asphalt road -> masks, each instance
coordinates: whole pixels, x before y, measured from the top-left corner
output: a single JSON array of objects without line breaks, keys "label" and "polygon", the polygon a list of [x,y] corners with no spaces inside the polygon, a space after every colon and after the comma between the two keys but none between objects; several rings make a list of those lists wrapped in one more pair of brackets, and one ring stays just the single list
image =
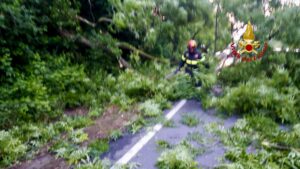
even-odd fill
[{"label": "asphalt road", "polygon": [[[221,127],[228,128],[232,126],[236,121],[238,117],[232,117],[224,119],[219,117],[213,110],[204,111],[201,106],[201,103],[193,100],[188,100],[176,113],[171,119],[176,123],[174,128],[163,127],[157,132],[155,134],[130,160],[129,163],[136,163],[141,164],[139,168],[144,169],[156,169],[155,164],[161,152],[157,148],[156,144],[157,140],[164,140],[172,144],[177,144],[185,138],[187,137],[188,133],[195,132],[200,132],[203,139],[206,144],[202,145],[205,150],[205,152],[194,159],[199,163],[199,166],[205,169],[213,168],[215,166],[219,163],[225,152],[225,148],[219,141],[217,137],[208,132],[206,128],[211,123],[216,123],[221,124]],[[108,153],[104,154],[102,158],[108,158],[113,163],[117,162],[121,158],[146,135],[150,132],[144,129],[140,132],[134,135],[129,134],[124,136],[120,139],[110,144],[110,150]],[[194,114],[200,119],[200,124],[196,127],[188,127],[180,122],[182,115],[187,113]],[[163,112],[166,114],[170,112],[170,109]],[[178,101],[174,106],[179,103]]]}]

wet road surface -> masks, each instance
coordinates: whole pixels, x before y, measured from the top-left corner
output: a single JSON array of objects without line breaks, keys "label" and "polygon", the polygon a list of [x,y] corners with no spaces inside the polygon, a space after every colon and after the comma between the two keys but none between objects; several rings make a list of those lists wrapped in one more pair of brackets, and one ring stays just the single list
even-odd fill
[{"label": "wet road surface", "polygon": [[[140,150],[129,162],[137,163],[141,165],[140,168],[143,169],[156,169],[155,164],[161,152],[157,150],[156,142],[159,140],[164,140],[172,144],[177,144],[187,137],[189,133],[196,132],[200,132],[205,144],[203,147],[205,151],[202,155],[197,156],[195,160],[199,163],[199,166],[205,169],[209,169],[214,167],[219,164],[219,160],[224,156],[225,150],[224,146],[220,143],[217,137],[212,134],[208,132],[206,128],[212,123],[220,124],[221,127],[228,128],[234,125],[238,117],[221,118],[212,110],[204,111],[202,108],[201,103],[193,100],[188,100],[177,112],[172,119],[175,123],[175,128],[170,128],[164,127],[155,134]],[[144,129],[135,135],[127,134],[115,142],[110,143],[110,150],[108,153],[104,154],[102,158],[106,158],[110,159],[113,164],[120,159],[127,152],[142,138],[150,131]],[[196,127],[189,127],[180,123],[182,115],[187,114],[187,113],[196,115],[200,121],[199,125]],[[170,109],[163,112],[166,114],[170,112]],[[176,106],[178,102],[173,105]]]}]

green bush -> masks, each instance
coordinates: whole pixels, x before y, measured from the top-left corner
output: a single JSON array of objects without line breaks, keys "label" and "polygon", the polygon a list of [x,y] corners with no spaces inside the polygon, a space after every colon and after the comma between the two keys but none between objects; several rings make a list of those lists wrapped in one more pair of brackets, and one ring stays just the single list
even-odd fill
[{"label": "green bush", "polygon": [[286,68],[289,72],[290,78],[292,79],[292,83],[299,89],[300,89],[300,72],[299,68],[300,64],[300,60],[299,55],[290,53],[289,52],[286,56],[287,63],[285,67],[286,67]]},{"label": "green bush", "polygon": [[240,84],[239,86],[229,89],[223,97],[218,99],[216,105],[220,111],[225,111],[229,113],[249,114],[247,113],[261,114],[272,117],[273,119],[277,119],[283,122],[295,122],[299,117],[296,111],[296,102],[295,97],[299,91],[295,93],[287,93],[287,94],[279,92],[276,88],[265,85],[268,84],[268,81],[264,80],[251,79],[251,80],[244,84]]},{"label": "green bush", "polygon": [[89,77],[85,73],[83,65],[71,65],[69,60],[68,62],[66,56],[61,56],[49,60],[52,62],[49,66],[49,71],[46,75],[44,82],[48,86],[49,90],[48,92],[53,96],[56,104],[63,108],[68,107],[74,107],[82,105],[89,105],[90,100],[87,95],[89,90],[93,89],[93,83]]},{"label": "green bush", "polygon": [[127,96],[139,99],[151,96],[153,93],[153,85],[154,85],[150,79],[144,76],[143,75],[131,70],[127,70],[119,76],[117,80],[118,80],[117,86],[116,87],[122,90]]},{"label": "green bush", "polygon": [[221,72],[218,77],[218,81],[220,82],[225,86],[236,86],[240,84],[240,83],[244,83],[251,79],[253,77],[257,77],[264,76],[264,72],[262,71],[261,70],[261,63],[259,62],[251,62],[249,63],[239,63],[236,65],[226,68],[224,68]]},{"label": "green bush", "polygon": [[43,85],[42,80],[34,77],[29,77],[27,78],[19,78],[14,84],[10,85],[4,85],[0,87],[0,111],[2,117],[0,121],[0,127],[3,128],[26,121],[35,121],[39,119],[44,119],[48,117],[55,116],[55,115],[51,110],[51,104],[49,100],[49,96],[47,92],[47,86]]},{"label": "green bush", "polygon": [[27,146],[23,144],[22,143],[20,140],[12,136],[12,134],[6,131],[2,131],[4,130],[0,131],[0,167],[5,166],[6,166],[17,160],[25,154],[27,149]]}]

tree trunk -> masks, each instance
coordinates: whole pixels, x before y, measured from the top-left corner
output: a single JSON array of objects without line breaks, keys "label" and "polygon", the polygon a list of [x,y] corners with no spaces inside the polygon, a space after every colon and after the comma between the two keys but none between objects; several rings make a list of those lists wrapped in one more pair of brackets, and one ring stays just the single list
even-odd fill
[{"label": "tree trunk", "polygon": [[214,48],[214,53],[216,53],[217,47],[217,43],[218,29],[218,21],[219,7],[219,3],[220,3],[218,0],[217,4],[217,8],[215,20],[215,33]]}]

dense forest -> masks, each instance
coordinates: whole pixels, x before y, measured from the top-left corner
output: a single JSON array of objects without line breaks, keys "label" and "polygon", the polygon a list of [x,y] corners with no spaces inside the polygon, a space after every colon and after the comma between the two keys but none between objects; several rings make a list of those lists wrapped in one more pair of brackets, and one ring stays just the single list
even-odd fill
[{"label": "dense forest", "polygon": [[[13,168],[37,156],[46,147],[46,152],[65,161],[68,167],[77,168],[110,168],[109,164],[98,157],[109,148],[109,142],[118,139],[125,130],[133,134],[154,121],[160,120],[163,110],[172,107],[172,102],[182,99],[194,99],[200,101],[205,109],[212,108],[225,116],[238,115],[240,118],[230,130],[214,129],[214,133],[218,135],[227,149],[224,162],[216,168],[232,168],[236,169],[249,168],[295,169],[300,167],[300,58],[299,54],[300,42],[300,12],[299,1],[284,3],[278,0],[135,0],[1,0],[0,5],[0,168]],[[229,67],[223,68],[218,75],[215,70],[220,60],[214,54],[228,47],[233,39],[234,24],[228,16],[234,16],[235,20],[253,24],[256,39],[260,41],[262,50],[264,41],[268,43],[268,49],[262,59],[251,62],[237,62]],[[197,80],[203,82],[201,87],[195,87],[188,75],[183,72],[168,78],[164,78],[170,73],[175,70],[190,39],[196,39],[199,49],[206,59],[195,72]],[[128,117],[124,126],[118,126],[107,131],[101,139],[92,138],[85,129],[94,124],[113,108],[118,109],[114,116]],[[161,169],[201,168],[192,158],[182,159],[163,153],[156,165]],[[193,154],[190,146],[185,144],[173,149],[180,153]],[[222,93],[217,95],[211,90],[216,86],[222,87]],[[256,153],[246,153],[248,145],[256,147]],[[278,45],[285,50],[278,52],[274,51]],[[120,166],[127,169],[131,166]]]}]

